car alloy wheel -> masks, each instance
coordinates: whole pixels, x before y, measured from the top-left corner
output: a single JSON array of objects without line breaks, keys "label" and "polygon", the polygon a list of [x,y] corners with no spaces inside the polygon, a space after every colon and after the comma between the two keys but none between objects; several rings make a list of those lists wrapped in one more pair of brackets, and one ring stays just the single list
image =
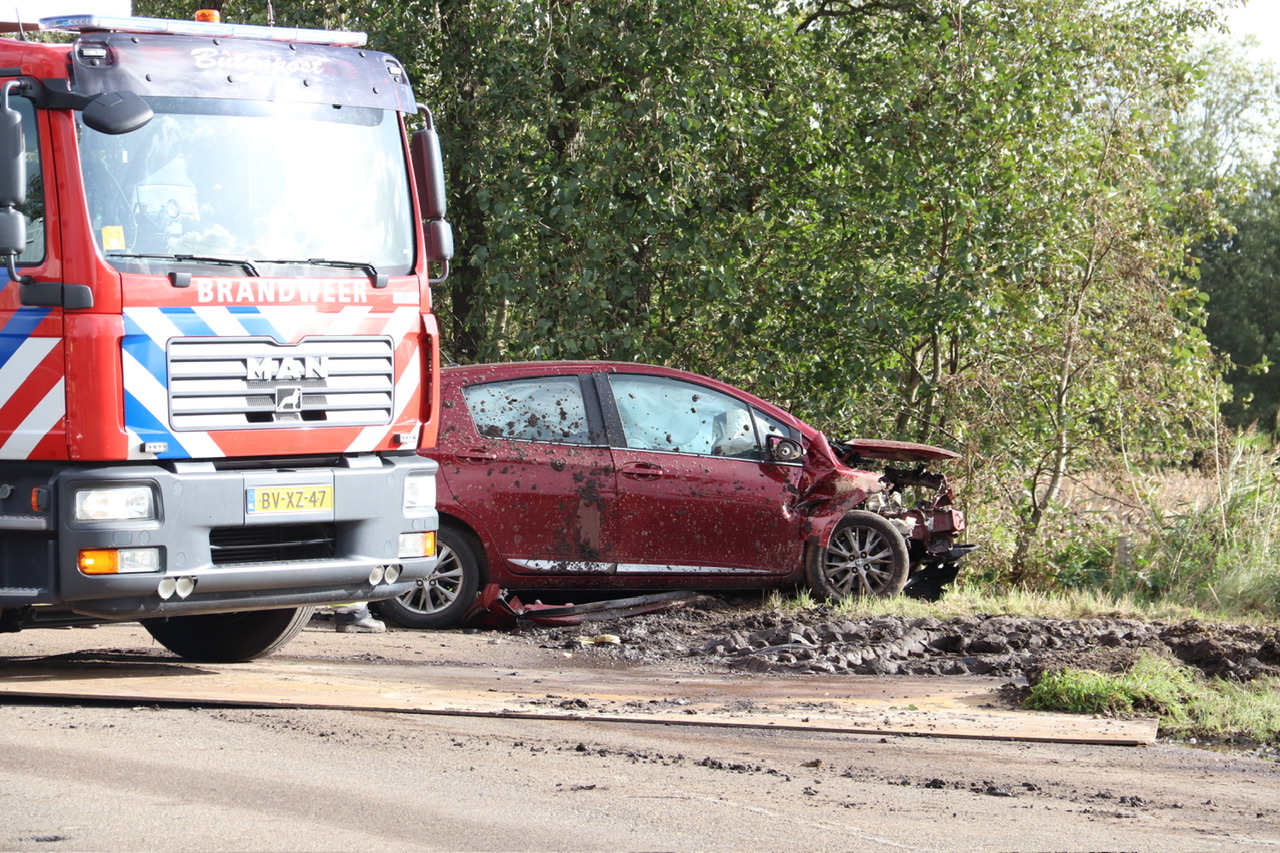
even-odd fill
[{"label": "car alloy wheel", "polygon": [[833,533],[827,547],[814,549],[806,568],[807,578],[812,589],[825,599],[835,600],[854,597],[891,597],[900,593],[905,585],[909,570],[908,550],[902,535],[892,523],[875,513],[860,510],[847,513]]},{"label": "car alloy wheel", "polygon": [[473,547],[466,537],[452,528],[442,526],[437,537],[437,566],[429,576],[419,581],[414,589],[396,598],[377,603],[376,608],[385,619],[400,627],[438,629],[455,626],[474,600],[480,584],[481,569]]}]

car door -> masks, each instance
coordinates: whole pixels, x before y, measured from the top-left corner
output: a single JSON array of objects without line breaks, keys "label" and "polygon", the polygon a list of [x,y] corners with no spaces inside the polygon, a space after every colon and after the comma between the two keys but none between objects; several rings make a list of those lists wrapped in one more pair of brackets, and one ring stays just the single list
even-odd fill
[{"label": "car door", "polygon": [[794,510],[801,467],[769,461],[764,442],[769,434],[791,435],[792,430],[736,397],[694,382],[662,375],[617,372],[601,374],[601,397],[612,432],[611,441],[618,486],[615,510],[606,519],[604,542],[620,573],[749,576],[787,574],[800,569],[803,546],[799,529],[801,521]]},{"label": "car door", "polygon": [[600,422],[593,386],[576,374],[523,376],[465,384],[445,404],[466,410],[466,417],[452,419],[462,427],[443,435],[435,457],[441,462],[441,480],[452,498],[482,531],[498,569],[514,574],[556,574],[597,570],[601,557],[602,520],[615,491],[613,464]]}]

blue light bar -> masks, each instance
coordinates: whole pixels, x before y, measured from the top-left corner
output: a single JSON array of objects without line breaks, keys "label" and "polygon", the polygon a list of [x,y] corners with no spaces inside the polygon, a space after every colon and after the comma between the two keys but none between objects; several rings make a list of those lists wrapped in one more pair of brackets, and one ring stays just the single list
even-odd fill
[{"label": "blue light bar", "polygon": [[140,17],[123,17],[84,14],[40,18],[41,29],[80,33],[98,31],[201,36],[213,38],[241,38],[300,43],[355,47],[364,46],[367,42],[367,34],[359,32],[329,31],[324,30],[172,20]]}]

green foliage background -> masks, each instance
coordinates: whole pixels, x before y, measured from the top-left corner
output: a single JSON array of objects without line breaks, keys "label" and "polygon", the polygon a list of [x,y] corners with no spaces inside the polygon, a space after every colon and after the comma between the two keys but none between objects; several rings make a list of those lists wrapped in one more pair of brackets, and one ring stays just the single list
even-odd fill
[{"label": "green foliage background", "polygon": [[[1274,242],[1277,218],[1267,205],[1276,186],[1205,165],[1220,153],[1187,120],[1212,67],[1195,48],[1197,37],[1217,26],[1231,0],[793,0],[763,4],[741,0],[280,0],[274,10],[279,25],[358,29],[405,62],[442,135],[459,256],[436,298],[449,354],[458,360],[600,358],[664,363],[718,376],[780,403],[836,436],[873,435],[942,443],[966,454],[962,497],[990,555],[974,570],[997,583],[1044,584],[1056,577],[1055,549],[1081,553],[1049,534],[1064,484],[1079,472],[1150,471],[1217,453],[1220,403],[1240,406],[1221,379],[1232,363],[1215,354],[1204,331],[1217,323],[1250,339],[1225,352],[1255,368],[1278,343],[1274,304],[1241,322],[1206,301],[1205,289],[1231,295],[1241,263],[1280,272],[1280,264],[1231,252],[1247,241]],[[224,19],[265,24],[265,5],[224,0]],[[166,0],[135,3],[136,13],[188,18],[193,9]]]}]

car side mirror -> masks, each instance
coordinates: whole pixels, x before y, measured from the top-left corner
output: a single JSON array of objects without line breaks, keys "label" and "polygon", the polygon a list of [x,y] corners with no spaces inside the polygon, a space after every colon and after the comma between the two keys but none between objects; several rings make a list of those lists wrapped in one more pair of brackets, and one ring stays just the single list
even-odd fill
[{"label": "car side mirror", "polygon": [[771,459],[779,463],[789,463],[797,461],[803,456],[804,452],[801,443],[791,438],[780,436],[769,436],[767,440],[768,451]]}]

